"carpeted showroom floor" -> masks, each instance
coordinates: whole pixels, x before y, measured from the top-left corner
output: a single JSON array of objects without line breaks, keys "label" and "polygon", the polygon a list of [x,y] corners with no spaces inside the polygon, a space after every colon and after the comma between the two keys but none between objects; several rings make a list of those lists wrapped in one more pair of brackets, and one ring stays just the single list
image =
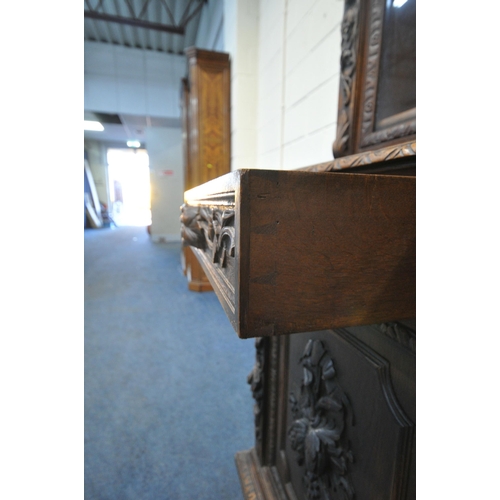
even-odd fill
[{"label": "carpeted showroom floor", "polygon": [[188,291],[180,260],[181,248],[179,243],[153,243],[144,227],[113,227],[102,229],[86,229],[84,233],[85,257],[85,308],[85,500],[146,500],[241,499],[242,495],[234,460],[235,452],[253,447],[253,400],[245,378],[252,368],[255,357],[253,340],[240,340],[232,328],[214,292],[197,293]]}]

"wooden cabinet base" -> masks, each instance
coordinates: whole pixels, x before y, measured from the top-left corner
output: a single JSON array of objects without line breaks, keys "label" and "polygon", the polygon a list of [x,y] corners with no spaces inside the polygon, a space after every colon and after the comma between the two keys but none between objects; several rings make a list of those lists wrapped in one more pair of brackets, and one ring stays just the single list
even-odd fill
[{"label": "wooden cabinet base", "polygon": [[194,255],[190,247],[185,247],[183,250],[183,272],[187,277],[189,290],[198,292],[213,291],[213,289],[200,264]]},{"label": "wooden cabinet base", "polygon": [[416,321],[406,321],[256,339],[256,363],[248,378],[254,398],[255,444],[251,450],[237,453],[235,458],[244,498],[256,500],[414,500],[416,496],[416,383]]}]

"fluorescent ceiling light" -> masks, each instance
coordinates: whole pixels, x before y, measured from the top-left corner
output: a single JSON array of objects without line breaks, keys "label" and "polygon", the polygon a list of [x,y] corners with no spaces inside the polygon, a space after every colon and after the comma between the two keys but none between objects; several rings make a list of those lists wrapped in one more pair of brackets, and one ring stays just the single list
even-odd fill
[{"label": "fluorescent ceiling light", "polygon": [[394,0],[393,3],[393,7],[394,7],[398,8],[403,6],[407,1],[408,0]]},{"label": "fluorescent ceiling light", "polygon": [[103,125],[99,122],[98,121],[94,121],[84,120],[84,130],[97,131],[103,131],[104,129]]},{"label": "fluorescent ceiling light", "polygon": [[133,148],[138,148],[142,145],[141,144],[139,141],[135,140],[130,140],[128,141],[127,142],[127,146]]}]

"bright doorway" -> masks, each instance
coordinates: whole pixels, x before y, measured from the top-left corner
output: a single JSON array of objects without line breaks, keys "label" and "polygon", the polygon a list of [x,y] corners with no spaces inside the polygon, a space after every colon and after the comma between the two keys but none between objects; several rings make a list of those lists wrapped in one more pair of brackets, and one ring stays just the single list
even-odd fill
[{"label": "bright doorway", "polygon": [[110,200],[109,212],[114,222],[119,226],[149,226],[151,222],[150,181],[149,159],[146,149],[108,149],[107,154],[109,188]]}]

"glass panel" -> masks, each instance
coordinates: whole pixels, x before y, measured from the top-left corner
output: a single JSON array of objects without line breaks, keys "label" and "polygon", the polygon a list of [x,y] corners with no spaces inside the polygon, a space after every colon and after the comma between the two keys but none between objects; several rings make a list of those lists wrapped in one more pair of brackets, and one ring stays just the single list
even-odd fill
[{"label": "glass panel", "polygon": [[393,123],[409,118],[407,111],[416,107],[416,0],[387,0],[384,22],[379,74],[376,110],[375,129],[389,125],[387,118],[395,117],[389,121]]}]

